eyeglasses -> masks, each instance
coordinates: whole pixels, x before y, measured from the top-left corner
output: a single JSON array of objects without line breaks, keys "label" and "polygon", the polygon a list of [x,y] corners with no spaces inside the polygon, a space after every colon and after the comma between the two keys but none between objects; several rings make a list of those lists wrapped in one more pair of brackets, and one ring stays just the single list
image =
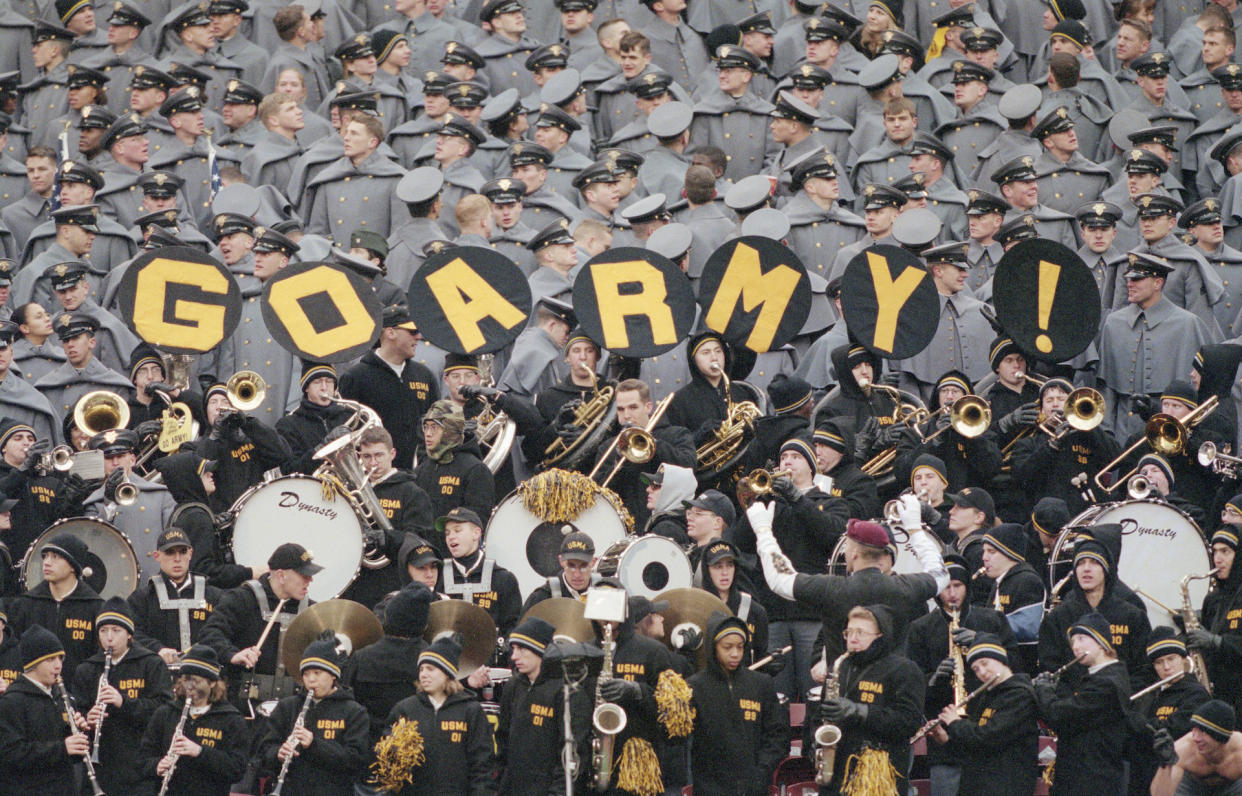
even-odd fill
[{"label": "eyeglasses", "polygon": [[842,637],[847,641],[853,638],[864,638],[881,635],[879,632],[871,631],[855,628],[847,628],[842,633]]}]

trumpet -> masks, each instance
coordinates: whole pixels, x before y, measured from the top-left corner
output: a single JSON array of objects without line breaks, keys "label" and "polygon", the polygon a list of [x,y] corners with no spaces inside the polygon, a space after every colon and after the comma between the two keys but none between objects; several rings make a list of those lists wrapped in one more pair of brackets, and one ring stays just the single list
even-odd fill
[{"label": "trumpet", "polygon": [[911,488],[907,488],[895,499],[891,499],[885,503],[882,514],[885,520],[893,530],[895,536],[899,529],[905,532],[907,539],[910,531],[903,528],[900,516],[900,498],[906,495],[915,495],[921,503],[925,502],[927,497],[927,489],[921,489],[917,493]]},{"label": "trumpet", "polygon": [[67,445],[60,445],[41,455],[37,468],[45,473],[52,471],[61,472],[69,472],[73,466],[73,449]]},{"label": "trumpet", "polygon": [[241,370],[230,377],[225,386],[229,403],[237,410],[243,412],[249,411],[259,407],[265,400],[267,386],[261,375],[256,372],[248,370]]},{"label": "trumpet", "polygon": [[[927,422],[932,416],[917,397],[890,386],[871,382],[864,378],[859,381],[860,386],[868,396],[872,391],[878,390],[890,396],[896,406],[893,412],[891,425],[900,425],[912,428],[918,433],[919,426]],[[897,446],[892,446],[875,455],[861,466],[863,472],[874,477],[880,477],[891,474],[893,465],[897,454]]]},{"label": "trumpet", "polygon": [[777,478],[791,475],[791,471],[787,470],[780,470],[775,472],[771,472],[762,468],[756,468],[746,477],[749,481],[752,490],[756,496],[760,496],[765,495],[771,492],[773,488],[773,481]]},{"label": "trumpet", "polygon": [[1144,476],[1140,474],[1134,474],[1127,482],[1127,494],[1130,499],[1137,500],[1142,500],[1148,498],[1154,490],[1149,480]]},{"label": "trumpet", "polygon": [[1127,483],[1137,471],[1137,467],[1117,479],[1110,487],[1102,483],[1102,476],[1115,468],[1144,445],[1148,445],[1156,453],[1165,457],[1181,454],[1189,440],[1190,432],[1219,406],[1219,397],[1212,395],[1181,420],[1164,413],[1157,413],[1147,421],[1143,436],[1097,472],[1093,479],[1095,484],[1107,493],[1113,492],[1123,483]]},{"label": "trumpet", "polygon": [[[948,428],[952,428],[960,436],[967,439],[974,439],[985,433],[991,424],[992,416],[990,405],[985,399],[974,395],[965,395],[953,403],[948,409],[950,421],[948,425],[936,430],[924,439],[924,443],[934,440]],[[935,417],[946,411],[944,406],[931,415]]]},{"label": "trumpet", "polygon": [[1240,468],[1242,468],[1242,458],[1230,455],[1219,450],[1218,446],[1210,441],[1205,441],[1200,447],[1197,454],[1197,460],[1201,466],[1210,468],[1213,472],[1232,479],[1238,478]]}]

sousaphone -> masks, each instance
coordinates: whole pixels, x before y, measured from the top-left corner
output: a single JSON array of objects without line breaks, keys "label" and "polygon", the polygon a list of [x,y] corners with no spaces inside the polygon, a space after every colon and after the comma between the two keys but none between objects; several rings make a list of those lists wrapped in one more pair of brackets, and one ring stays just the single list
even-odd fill
[{"label": "sousaphone", "polygon": [[282,657],[286,671],[292,673],[299,671],[302,654],[307,646],[325,630],[332,630],[350,655],[378,640],[384,636],[382,624],[371,611],[361,604],[348,599],[331,599],[311,606],[296,617],[290,624],[284,636]]}]

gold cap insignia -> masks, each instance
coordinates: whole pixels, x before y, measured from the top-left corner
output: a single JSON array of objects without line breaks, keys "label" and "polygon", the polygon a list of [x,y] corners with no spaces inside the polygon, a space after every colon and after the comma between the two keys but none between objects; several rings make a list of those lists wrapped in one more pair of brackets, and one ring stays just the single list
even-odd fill
[{"label": "gold cap insignia", "polygon": [[1092,206],[1092,212],[1097,215],[1103,215],[1107,209],[1107,205],[1104,203],[1097,203]]},{"label": "gold cap insignia", "polygon": [[961,72],[964,68],[966,62],[958,60],[954,62],[953,67],[954,71]]},{"label": "gold cap insignia", "polygon": [[56,275],[62,277],[67,273],[68,269],[68,265],[63,263],[55,266],[53,270]]},{"label": "gold cap insignia", "polygon": [[864,192],[866,196],[873,196],[876,192],[876,185],[868,185],[864,187]]},{"label": "gold cap insignia", "polygon": [[470,93],[470,86],[467,84],[462,84],[458,89],[459,95],[466,98]]},{"label": "gold cap insignia", "polygon": [[355,43],[360,45],[364,45],[368,44],[368,37],[366,33],[362,33],[355,36],[354,39]]},{"label": "gold cap insignia", "polygon": [[266,233],[267,229],[261,226],[257,226],[254,230],[253,235],[256,239],[263,236]]},{"label": "gold cap insignia", "polygon": [[1217,200],[1213,199],[1207,199],[1204,204],[1205,208],[1210,211],[1215,211],[1217,208]]},{"label": "gold cap insignia", "polygon": [[524,150],[524,145],[520,143],[512,145],[512,154],[521,154]]},{"label": "gold cap insignia", "polygon": [[1236,64],[1229,64],[1227,67],[1227,71],[1229,75],[1233,76],[1237,76],[1242,69]]},{"label": "gold cap insignia", "polygon": [[228,81],[226,85],[227,90],[231,92],[236,90],[240,84],[238,80],[233,79]]},{"label": "gold cap insignia", "polygon": [[1030,156],[1023,156],[1020,161],[1025,167],[1029,168],[1033,168],[1033,158]]},{"label": "gold cap insignia", "polygon": [[190,86],[185,89],[187,95],[193,98],[198,98],[200,93],[197,86]]},{"label": "gold cap insignia", "polygon": [[445,46],[445,50],[446,54],[453,53],[458,49],[458,43],[454,41],[449,41]]},{"label": "gold cap insignia", "polygon": [[973,202],[977,200],[979,196],[979,191],[972,189],[967,192],[969,201]]},{"label": "gold cap insignia", "polygon": [[157,186],[162,186],[167,183],[169,179],[168,175],[161,173],[157,173],[152,176],[152,180],[154,181]]},{"label": "gold cap insignia", "polygon": [[1140,203],[1144,208],[1150,207],[1153,198],[1149,195],[1141,198]]},{"label": "gold cap insignia", "polygon": [[971,35],[975,37],[982,37],[986,35],[986,32],[984,28],[976,26],[971,29]]},{"label": "gold cap insignia", "polygon": [[1036,223],[1036,218],[1032,215],[1028,214],[1023,217],[1023,222],[1026,226],[1030,227],[1034,227]]},{"label": "gold cap insignia", "polygon": [[59,317],[58,322],[62,327],[68,327],[71,323],[72,319],[72,315],[68,313],[64,313]]},{"label": "gold cap insignia", "polygon": [[549,47],[549,52],[553,55],[560,56],[562,53],[562,47],[558,44],[554,44]]},{"label": "gold cap insignia", "polygon": [[61,170],[63,174],[68,174],[72,172],[75,167],[75,162],[68,160],[61,165]]},{"label": "gold cap insignia", "polygon": [[501,189],[503,191],[508,191],[512,183],[507,177],[502,179],[498,180],[497,184]]},{"label": "gold cap insignia", "polygon": [[118,435],[116,430],[112,429],[107,431],[103,433],[103,437],[106,442],[110,444],[116,441]]}]

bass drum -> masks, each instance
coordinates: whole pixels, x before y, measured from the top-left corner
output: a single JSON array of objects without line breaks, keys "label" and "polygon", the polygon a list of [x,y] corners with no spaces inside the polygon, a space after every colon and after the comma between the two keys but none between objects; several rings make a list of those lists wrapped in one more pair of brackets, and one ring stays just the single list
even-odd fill
[{"label": "bass drum", "polygon": [[644,596],[653,601],[660,593],[670,589],[689,588],[693,585],[692,570],[687,555],[677,543],[663,536],[650,534],[643,536],[634,536],[623,539],[611,545],[597,561],[596,570],[602,577],[617,577],[630,596]]},{"label": "bass drum", "polygon": [[124,534],[111,524],[95,518],[78,517],[61,520],[50,526],[30,546],[21,565],[24,588],[32,589],[43,581],[41,547],[59,534],[69,534],[86,544],[88,552],[86,561],[80,562],[83,567],[83,578],[104,600],[114,597],[128,597],[138,586],[139,569],[134,549]]},{"label": "bass drum", "polygon": [[[916,574],[924,571],[918,559],[908,541],[895,545],[897,552],[892,571],[893,574]],[[846,535],[842,534],[834,548],[827,570],[828,574],[843,576],[847,575],[845,556]]]},{"label": "bass drum", "polygon": [[621,516],[607,499],[597,495],[592,505],[571,522],[555,523],[545,522],[525,508],[520,494],[515,490],[497,505],[488,523],[484,538],[487,555],[515,575],[524,599],[535,589],[560,572],[558,557],[562,539],[570,532],[582,532],[591,537],[597,551],[606,549],[626,535],[626,526]]},{"label": "bass drum", "polygon": [[363,527],[349,500],[333,489],[325,499],[325,484],[318,479],[305,476],[286,476],[256,486],[241,495],[234,505],[233,552],[236,563],[245,566],[263,566],[279,544],[294,542],[306,548],[323,570],[314,576],[307,592],[311,600],[321,602],[338,597],[358,575],[364,551]]},{"label": "bass drum", "polygon": [[[1089,508],[1070,522],[1058,538],[1049,557],[1050,575],[1054,584],[1071,574],[1076,530],[1098,524],[1120,524],[1122,529],[1121,558],[1117,565],[1118,577],[1144,600],[1152,626],[1172,624],[1172,617],[1160,604],[1174,608],[1180,607],[1183,602],[1180,586],[1181,577],[1188,574],[1205,575],[1212,567],[1210,553],[1202,532],[1193,519],[1168,503],[1153,498],[1105,504]],[[1192,605],[1200,606],[1208,590],[1208,579],[1190,581],[1189,587]]]}]

